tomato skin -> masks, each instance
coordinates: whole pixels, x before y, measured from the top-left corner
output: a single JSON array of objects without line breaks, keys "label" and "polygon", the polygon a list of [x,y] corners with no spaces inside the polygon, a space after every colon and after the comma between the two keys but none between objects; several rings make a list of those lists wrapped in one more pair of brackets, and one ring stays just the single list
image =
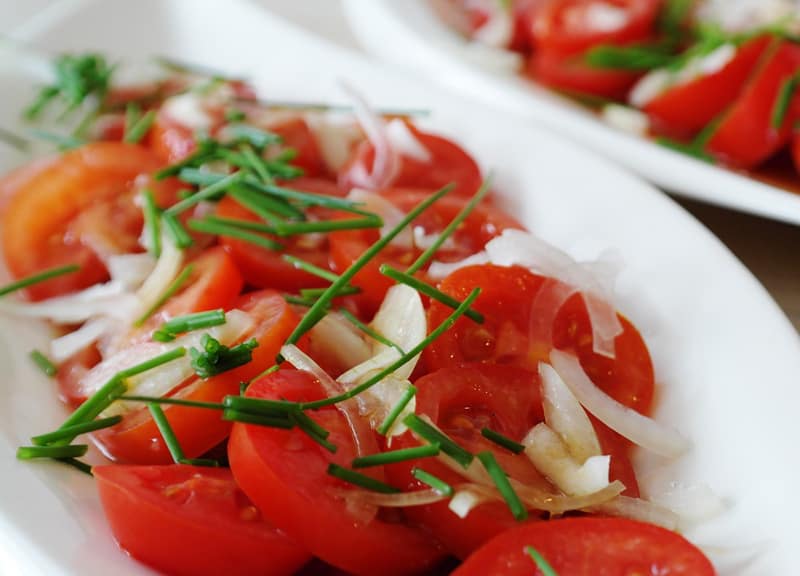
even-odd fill
[{"label": "tomato skin", "polygon": [[[253,350],[252,361],[242,366],[206,379],[196,378],[173,394],[177,398],[187,400],[218,403],[227,395],[239,395],[241,381],[248,381],[273,364],[282,344],[297,324],[298,318],[279,293],[269,291],[246,294],[236,301],[233,307],[248,313],[254,318],[256,327],[242,339],[256,338],[260,345]],[[94,433],[93,438],[104,453],[116,461],[140,464],[165,464],[171,462],[172,458],[155,423],[147,409],[143,408],[127,415],[119,425]],[[192,458],[200,456],[224,440],[230,432],[231,423],[223,420],[219,411],[172,405],[164,405],[163,410],[187,458]]]},{"label": "tomato skin", "polygon": [[326,166],[313,132],[306,121],[300,115],[275,122],[269,124],[267,129],[279,135],[283,140],[281,147],[294,149],[298,155],[291,161],[291,164],[303,169],[305,177],[320,177],[326,173]]},{"label": "tomato skin", "polygon": [[792,142],[792,155],[795,167],[800,174],[800,133],[795,132]]},{"label": "tomato skin", "polygon": [[214,576],[221,574],[236,576],[287,576],[292,574],[310,559],[310,555],[282,533],[263,520],[257,510],[237,486],[229,469],[177,465],[165,466],[127,466],[114,465],[93,467],[102,504],[111,529],[119,545],[135,558],[161,572],[175,576]]},{"label": "tomato skin", "polygon": [[[81,266],[80,271],[37,284],[25,291],[34,301],[82,289],[106,279],[107,273],[95,250],[87,244],[107,243],[112,250],[118,245],[127,251],[136,246],[142,223],[141,210],[132,203],[131,197],[144,181],[137,178],[159,168],[162,164],[153,153],[140,146],[118,143],[105,142],[91,144],[66,153],[28,180],[24,179],[18,191],[13,193],[2,217],[2,240],[4,257],[12,274],[17,277],[27,276],[51,267],[75,263]],[[157,196],[170,195],[174,183],[149,183]]]},{"label": "tomato skin", "polygon": [[563,55],[547,50],[540,50],[533,53],[526,63],[525,72],[539,82],[554,89],[577,95],[591,95],[616,100],[623,100],[631,88],[641,75],[627,71],[609,70],[594,68],[582,61],[582,56]]},{"label": "tomato skin", "polygon": [[149,133],[148,140],[151,149],[167,164],[172,164],[181,161],[193,153],[196,147],[193,131],[186,126],[174,120],[162,109],[158,113]]},{"label": "tomato skin", "polygon": [[[348,572],[358,575],[397,575],[426,573],[443,558],[444,552],[430,538],[404,524],[390,522],[377,517],[366,523],[350,514],[346,501],[335,491],[352,490],[350,486],[325,473],[331,461],[348,467],[355,454],[355,446],[344,418],[333,406],[307,413],[330,432],[328,440],[339,447],[334,455],[312,441],[300,429],[285,430],[235,423],[229,441],[229,461],[238,483],[268,519],[321,559]],[[252,383],[247,392],[248,397],[309,401],[326,397],[317,379],[308,373],[294,370],[280,370]]]},{"label": "tomato skin", "polygon": [[674,86],[646,104],[643,109],[649,116],[658,132],[678,138],[691,137],[701,130],[735,101],[746,85],[748,80],[771,41],[770,35],[752,39],[739,47],[733,59],[720,70],[712,74],[702,76],[691,81]]},{"label": "tomato skin", "polygon": [[0,179],[0,217],[4,213],[9,203],[18,192],[25,189],[34,178],[40,173],[46,170],[59,161],[59,156],[51,156],[49,157],[41,158],[25,164],[3,175]]},{"label": "tomato skin", "polygon": [[525,550],[528,545],[537,550],[560,576],[622,576],[630,574],[668,574],[672,576],[712,576],[716,573],[712,565],[702,552],[678,534],[650,524],[619,518],[598,518],[584,517],[526,524],[495,537],[453,572],[452,576],[528,576],[541,573]]},{"label": "tomato skin", "polygon": [[787,114],[782,127],[772,127],[773,110],[782,86],[800,69],[800,46],[791,42],[775,40],[767,50],[760,67],[749,84],[727,114],[717,130],[707,144],[707,150],[731,166],[746,169],[756,167],[775,153],[789,141],[791,130],[791,114]]}]

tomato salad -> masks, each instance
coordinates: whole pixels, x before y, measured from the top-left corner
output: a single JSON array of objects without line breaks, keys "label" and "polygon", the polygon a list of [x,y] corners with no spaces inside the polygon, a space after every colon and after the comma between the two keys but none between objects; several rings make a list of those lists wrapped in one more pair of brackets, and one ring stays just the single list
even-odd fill
[{"label": "tomato salad", "polygon": [[[800,44],[798,40],[800,24],[795,3],[764,0],[760,12],[731,21],[730,14],[738,10],[735,2],[720,4],[716,14],[710,1],[693,0],[431,0],[451,25],[476,42],[516,53],[515,66],[537,82],[572,97],[599,111],[607,123],[703,160],[780,183],[795,190],[800,163]],[[739,20],[750,17],[747,29]]]},{"label": "tomato salad", "polygon": [[[352,108],[261,101],[243,81],[169,62],[165,79],[122,88],[111,84],[111,66],[99,55],[61,56],[57,83],[46,87],[27,113],[32,122],[51,112],[75,119],[58,153],[20,168],[2,179],[2,252],[16,280],[1,292],[23,291],[25,299],[0,299],[1,313],[50,321],[59,331],[48,350],[30,353],[73,412],[59,428],[33,437],[17,458],[57,460],[94,476],[108,523],[121,549],[164,574],[431,574],[715,574],[709,559],[677,532],[681,519],[674,511],[641,497],[630,453],[637,446],[672,459],[681,456],[688,444],[674,429],[650,419],[655,381],[648,348],[635,326],[610,304],[611,289],[587,268],[528,232],[494,200],[475,160],[459,144],[423,129],[403,111],[374,111],[355,93]],[[111,463],[88,465],[86,434]]]}]

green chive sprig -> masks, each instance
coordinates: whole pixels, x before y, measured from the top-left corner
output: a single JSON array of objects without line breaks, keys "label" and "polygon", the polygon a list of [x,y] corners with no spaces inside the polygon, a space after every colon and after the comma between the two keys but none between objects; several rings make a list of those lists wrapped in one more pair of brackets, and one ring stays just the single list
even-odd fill
[{"label": "green chive sprig", "polygon": [[154,333],[153,338],[162,341],[166,341],[173,340],[179,334],[222,325],[226,323],[226,317],[223,309],[215,309],[217,310],[205,311],[179,316],[171,319],[166,322]]},{"label": "green chive sprig", "polygon": [[373,478],[352,470],[345,468],[334,463],[330,463],[327,470],[328,474],[348,483],[370,491],[388,494],[398,493],[401,491],[396,488]]},{"label": "green chive sprig", "polygon": [[248,363],[252,360],[252,351],[259,345],[257,340],[252,339],[232,347],[221,344],[218,340],[206,333],[202,336],[200,344],[201,349],[191,347],[189,351],[192,359],[191,365],[197,375],[205,379]]},{"label": "green chive sprig", "polygon": [[464,468],[468,468],[475,456],[459,445],[445,434],[415,414],[410,414],[404,418],[403,422],[415,435],[431,444],[438,445],[442,452],[446,454]]},{"label": "green chive sprig", "polygon": [[434,490],[443,496],[450,497],[454,494],[454,490],[452,486],[430,473],[420,468],[415,467],[412,471],[412,475],[418,480],[429,486]]},{"label": "green chive sprig", "polygon": [[511,485],[505,472],[497,462],[492,452],[488,451],[477,454],[477,457],[495,484],[499,492],[506,502],[512,514],[516,520],[521,521],[527,519],[528,515],[527,509],[521,501]]},{"label": "green chive sprig", "polygon": [[51,268],[35,274],[28,276],[6,285],[0,288],[0,296],[4,296],[36,284],[58,277],[74,273],[80,270],[80,266],[76,264],[67,265]]},{"label": "green chive sprig", "polygon": [[164,292],[151,307],[147,310],[134,322],[134,326],[141,326],[146,321],[174,295],[181,289],[191,276],[194,270],[194,265],[190,264],[185,267],[171,283]]},{"label": "green chive sprig", "polygon": [[440,453],[440,447],[438,444],[426,444],[426,445],[378,453],[356,458],[351,462],[354,469],[378,466],[411,460],[436,456]]},{"label": "green chive sprig", "polygon": [[542,572],[542,576],[558,576],[557,572],[553,568],[542,555],[541,553],[532,546],[525,546],[524,551],[533,561],[537,567]]},{"label": "green chive sprig", "polygon": [[52,378],[57,374],[58,368],[47,356],[40,351],[34,349],[29,354],[29,356],[36,366],[46,375]]},{"label": "green chive sprig", "polygon": [[492,442],[510,451],[515,454],[519,454],[525,451],[525,446],[511,439],[504,435],[489,428],[484,427],[481,431],[481,435]]},{"label": "green chive sprig", "polygon": [[409,385],[398,402],[394,405],[392,409],[377,429],[378,433],[385,436],[392,427],[397,419],[414,397],[417,391],[416,387],[412,385]]}]

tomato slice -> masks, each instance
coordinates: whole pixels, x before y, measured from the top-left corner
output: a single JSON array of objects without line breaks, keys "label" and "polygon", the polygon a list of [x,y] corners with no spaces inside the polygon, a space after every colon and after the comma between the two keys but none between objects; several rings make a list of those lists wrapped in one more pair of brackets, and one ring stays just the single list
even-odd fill
[{"label": "tomato slice", "polygon": [[[535,310],[536,298],[547,279],[520,267],[502,267],[487,265],[467,267],[457,270],[441,282],[439,289],[461,301],[477,286],[483,290],[473,306],[485,316],[484,324],[478,324],[467,318],[459,319],[454,326],[428,347],[424,354],[427,367],[432,370],[470,362],[521,365],[535,371],[540,361],[547,361],[552,347],[573,351],[594,383],[618,401],[642,413],[647,413],[651,406],[654,384],[654,372],[647,347],[635,327],[624,317],[619,317],[624,330],[615,340],[616,357],[613,359],[594,353],[591,322],[581,294],[572,295],[556,312],[548,308]],[[453,310],[437,302],[432,302],[429,311],[429,326],[439,325]],[[552,334],[548,336],[533,330],[532,320],[540,320],[547,314],[553,314]]]},{"label": "tomato slice", "polygon": [[662,2],[658,0],[549,0],[540,6],[536,5],[532,15],[531,34],[534,51],[543,50],[564,56],[580,54],[597,45],[606,44],[622,45],[647,40],[654,34],[656,21]]},{"label": "tomato slice", "polygon": [[28,178],[21,178],[18,189],[10,194],[11,198],[2,217],[2,249],[7,264],[14,277],[26,276],[51,267],[75,263],[82,267],[78,272],[37,284],[26,290],[31,299],[42,299],[81,289],[106,279],[108,274],[99,256],[120,252],[135,251],[142,225],[141,211],[131,200],[141,185],[152,188],[161,205],[167,205],[176,193],[174,182],[151,182],[138,178],[160,168],[161,162],[152,152],[140,146],[107,142],[91,144],[65,154]]},{"label": "tomato slice", "polygon": [[167,164],[171,164],[181,161],[193,153],[196,147],[193,131],[188,127],[176,121],[162,108],[158,112],[148,136],[148,142],[153,151]]},{"label": "tomato slice", "polygon": [[281,532],[270,525],[237,486],[229,469],[177,465],[165,466],[128,466],[114,465],[93,467],[103,508],[114,536],[121,547],[135,558],[161,572],[173,575],[197,576],[226,574],[232,576],[287,576],[292,574],[310,559],[310,555]]},{"label": "tomato slice", "polygon": [[279,135],[283,140],[281,147],[294,149],[297,154],[290,164],[303,169],[305,177],[319,177],[325,174],[327,169],[318,144],[313,132],[306,121],[299,115],[268,124],[267,130]]},{"label": "tomato slice", "polygon": [[454,572],[452,576],[482,576],[490,574],[500,576],[529,576],[542,573],[526,550],[529,545],[540,553],[560,576],[608,576],[620,574],[668,574],[672,576],[712,576],[716,573],[711,563],[700,550],[678,534],[650,524],[619,518],[592,518],[588,517],[529,523],[499,535],[474,554]]},{"label": "tomato slice", "polygon": [[[509,228],[522,229],[522,225],[512,217],[492,204],[485,202],[477,206],[436,254],[436,260],[447,262],[458,261],[483,249],[487,242]],[[355,299],[366,318],[376,311],[393,281],[379,272],[380,266],[385,263],[404,271],[424,250],[414,241],[390,244],[364,266],[351,283],[363,290]],[[380,238],[376,228],[335,232],[330,235],[330,254],[334,269],[340,273],[349,267],[370,246]],[[468,199],[450,194],[437,201],[415,220],[409,227],[411,231],[418,229],[427,237],[433,237],[443,230],[458,214],[464,207]],[[389,189],[379,192],[404,212],[409,212],[431,193],[426,190],[400,189]]]},{"label": "tomato slice", "polygon": [[[420,130],[408,122],[407,125],[418,141],[430,153],[430,160],[424,161],[401,154],[398,171],[383,184],[388,187],[409,188],[421,188],[435,190],[451,183],[455,184],[453,195],[472,196],[480,186],[482,181],[480,169],[474,159],[462,148],[451,140]],[[364,140],[354,151],[350,159],[339,171],[339,183],[342,188],[347,190],[360,185],[356,173],[365,167],[371,172],[375,158],[375,150],[371,142]]]},{"label": "tomato slice", "polygon": [[761,67],[735,103],[707,144],[707,149],[724,162],[733,166],[746,169],[755,167],[770,157],[785,145],[789,140],[791,132],[791,114],[787,114],[783,124],[778,127],[772,125],[773,112],[782,88],[800,69],[800,45],[788,41],[774,40],[764,56]]},{"label": "tomato slice", "polygon": [[[294,328],[298,320],[281,295],[271,291],[263,291],[244,295],[233,306],[249,314],[255,319],[255,328],[242,339],[256,338],[260,345],[254,350],[251,362],[233,370],[206,379],[196,378],[174,393],[174,397],[186,400],[209,402],[220,402],[225,396],[239,394],[240,382],[249,380],[273,364],[274,360],[285,340]],[[94,433],[93,438],[105,454],[117,461],[141,464],[163,464],[173,461],[156,425],[147,408],[127,414],[119,425]],[[228,436],[232,424],[221,419],[219,411],[166,404],[163,409],[186,457],[191,458],[200,456],[221,442]]]},{"label": "tomato slice", "polygon": [[643,109],[650,117],[657,132],[680,138],[692,136],[701,130],[735,101],[742,92],[758,63],[771,41],[771,36],[763,36],[753,39],[739,46],[733,59],[721,69],[711,74],[701,76],[688,82],[677,84],[647,103]]},{"label": "tomato slice", "polygon": [[[336,408],[327,406],[308,415],[330,432],[329,441],[338,446],[336,453],[332,454],[314,442],[298,429],[284,430],[236,423],[233,428],[229,442],[229,459],[238,483],[268,519],[321,559],[356,575],[397,575],[421,573],[431,568],[443,558],[444,552],[431,538],[402,523],[378,516],[368,521],[356,517],[348,505],[346,493],[356,489],[326,473],[330,461],[349,468],[356,451],[352,437],[344,418]],[[277,399],[282,398],[292,401],[313,401],[325,397],[322,387],[310,373],[293,370],[281,370],[252,383],[247,392],[247,397]]]},{"label": "tomato slice", "polygon": [[[308,273],[283,260],[283,254],[290,254],[324,269],[329,269],[328,246],[327,236],[314,234],[293,236],[284,238],[263,234],[263,236],[281,243],[285,248],[280,251],[270,250],[233,237],[221,236],[220,241],[242,272],[248,284],[255,287],[279,289],[292,292],[304,288],[326,286],[328,282],[314,275]],[[342,190],[330,181],[312,178],[300,178],[286,182],[284,185],[296,190],[334,196],[343,196]],[[231,197],[226,197],[217,206],[216,215],[220,217],[264,223],[258,216],[238,203]],[[324,219],[332,218],[333,214],[328,209],[312,209],[311,212]]]}]

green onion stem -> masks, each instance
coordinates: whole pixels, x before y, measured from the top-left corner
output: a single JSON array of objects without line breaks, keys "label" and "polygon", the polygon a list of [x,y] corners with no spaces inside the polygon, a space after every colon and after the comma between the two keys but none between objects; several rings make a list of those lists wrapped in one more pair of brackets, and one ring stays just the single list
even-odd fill
[{"label": "green onion stem", "polygon": [[84,456],[88,449],[88,445],[64,445],[62,446],[22,446],[17,449],[16,456],[18,460],[26,460],[42,458],[74,458]]},{"label": "green onion stem", "polygon": [[70,441],[79,435],[90,432],[114,426],[122,421],[122,417],[118,415],[107,418],[83,422],[48,433],[32,437],[31,440],[34,445],[41,446],[50,444],[64,440]]},{"label": "green onion stem", "polygon": [[134,144],[138,143],[148,132],[152,126],[156,118],[156,110],[150,110],[135,122],[130,128],[126,127],[124,138],[124,142]]},{"label": "green onion stem", "polygon": [[484,427],[481,431],[481,435],[485,438],[498,445],[516,454],[524,453],[525,446],[491,429]]},{"label": "green onion stem", "polygon": [[125,394],[118,397],[119,400],[135,402],[153,403],[157,404],[172,405],[205,409],[218,410],[220,411],[226,409],[222,403],[218,403],[186,400],[172,397],[160,397],[136,395],[129,395]]},{"label": "green onion stem", "polygon": [[415,467],[412,471],[412,475],[418,480],[429,486],[441,495],[449,497],[453,495],[454,491],[453,487],[437,477],[419,468]]},{"label": "green onion stem", "polygon": [[226,318],[224,310],[220,308],[215,310],[193,313],[181,316],[175,317],[162,324],[160,330],[172,334],[178,334],[221,325],[226,323]]},{"label": "green onion stem", "polygon": [[73,273],[79,271],[81,267],[76,264],[72,264],[48,269],[43,271],[21,279],[6,285],[0,288],[0,296],[4,296],[8,294],[33,285],[61,276]]},{"label": "green onion stem", "polygon": [[373,478],[338,465],[334,463],[330,463],[327,472],[328,474],[346,482],[371,491],[388,494],[398,493],[400,490]]},{"label": "green onion stem", "polygon": [[319,267],[290,254],[282,254],[282,259],[296,268],[323,279],[333,282],[338,280],[339,276],[333,272]]},{"label": "green onion stem", "polygon": [[186,231],[178,217],[173,214],[166,212],[164,212],[161,217],[164,227],[164,228],[172,241],[179,249],[185,249],[194,244],[194,241],[190,234]]},{"label": "green onion stem", "polygon": [[231,421],[268,427],[286,429],[290,429],[295,426],[295,422],[289,418],[276,416],[270,416],[226,408],[223,412],[222,418],[227,421]]},{"label": "green onion stem", "polygon": [[197,204],[202,201],[211,199],[224,192],[234,185],[242,181],[245,175],[245,172],[238,172],[226,176],[213,184],[199,190],[193,195],[178,202],[166,210],[167,214],[177,215]]},{"label": "green onion stem", "polygon": [[498,490],[508,505],[514,518],[519,521],[527,520],[528,512],[511,485],[506,474],[497,462],[492,452],[486,451],[476,455],[489,475],[494,482]]},{"label": "green onion stem", "polygon": [[473,454],[460,446],[445,434],[415,414],[410,414],[404,418],[403,422],[415,435],[432,444],[438,445],[442,451],[466,469],[470,465],[474,458]]},{"label": "green onion stem", "polygon": [[29,354],[29,356],[34,363],[43,373],[49,377],[52,377],[56,375],[58,370],[57,366],[46,356],[41,351],[33,349]]},{"label": "green onion stem", "polygon": [[339,313],[357,328],[374,340],[388,347],[393,348],[400,353],[401,357],[405,352],[401,347],[378,332],[363,322],[348,310],[340,307]]},{"label": "green onion stem", "polygon": [[201,220],[189,220],[188,225],[190,229],[200,232],[222,236],[240,240],[269,250],[276,251],[283,249],[283,245],[271,239],[256,233],[248,232],[230,224],[222,222],[221,219],[216,219],[208,218]]},{"label": "green onion stem", "polygon": [[167,288],[158,300],[134,322],[134,326],[140,326],[174,295],[180,290],[193,273],[194,269],[194,264],[189,264],[184,268]]},{"label": "green onion stem", "polygon": [[164,412],[159,405],[150,402],[147,406],[167,448],[175,463],[180,463],[185,457],[179,442]]},{"label": "green onion stem", "polygon": [[149,243],[148,249],[154,257],[158,258],[161,252],[160,210],[156,203],[151,189],[145,189],[141,191],[142,203],[142,207],[144,219],[144,225]]},{"label": "green onion stem", "polygon": [[558,576],[558,574],[555,570],[540,553],[532,546],[526,546],[524,549],[525,553],[528,554],[541,572],[543,576]]},{"label": "green onion stem", "polygon": [[356,458],[352,462],[352,468],[364,468],[389,464],[422,458],[437,456],[441,450],[439,444],[427,444],[425,445],[374,454]]},{"label": "green onion stem", "polygon": [[409,385],[398,402],[394,405],[392,409],[377,429],[377,432],[382,435],[386,435],[392,427],[397,419],[415,395],[417,391],[416,387],[412,385]]}]

